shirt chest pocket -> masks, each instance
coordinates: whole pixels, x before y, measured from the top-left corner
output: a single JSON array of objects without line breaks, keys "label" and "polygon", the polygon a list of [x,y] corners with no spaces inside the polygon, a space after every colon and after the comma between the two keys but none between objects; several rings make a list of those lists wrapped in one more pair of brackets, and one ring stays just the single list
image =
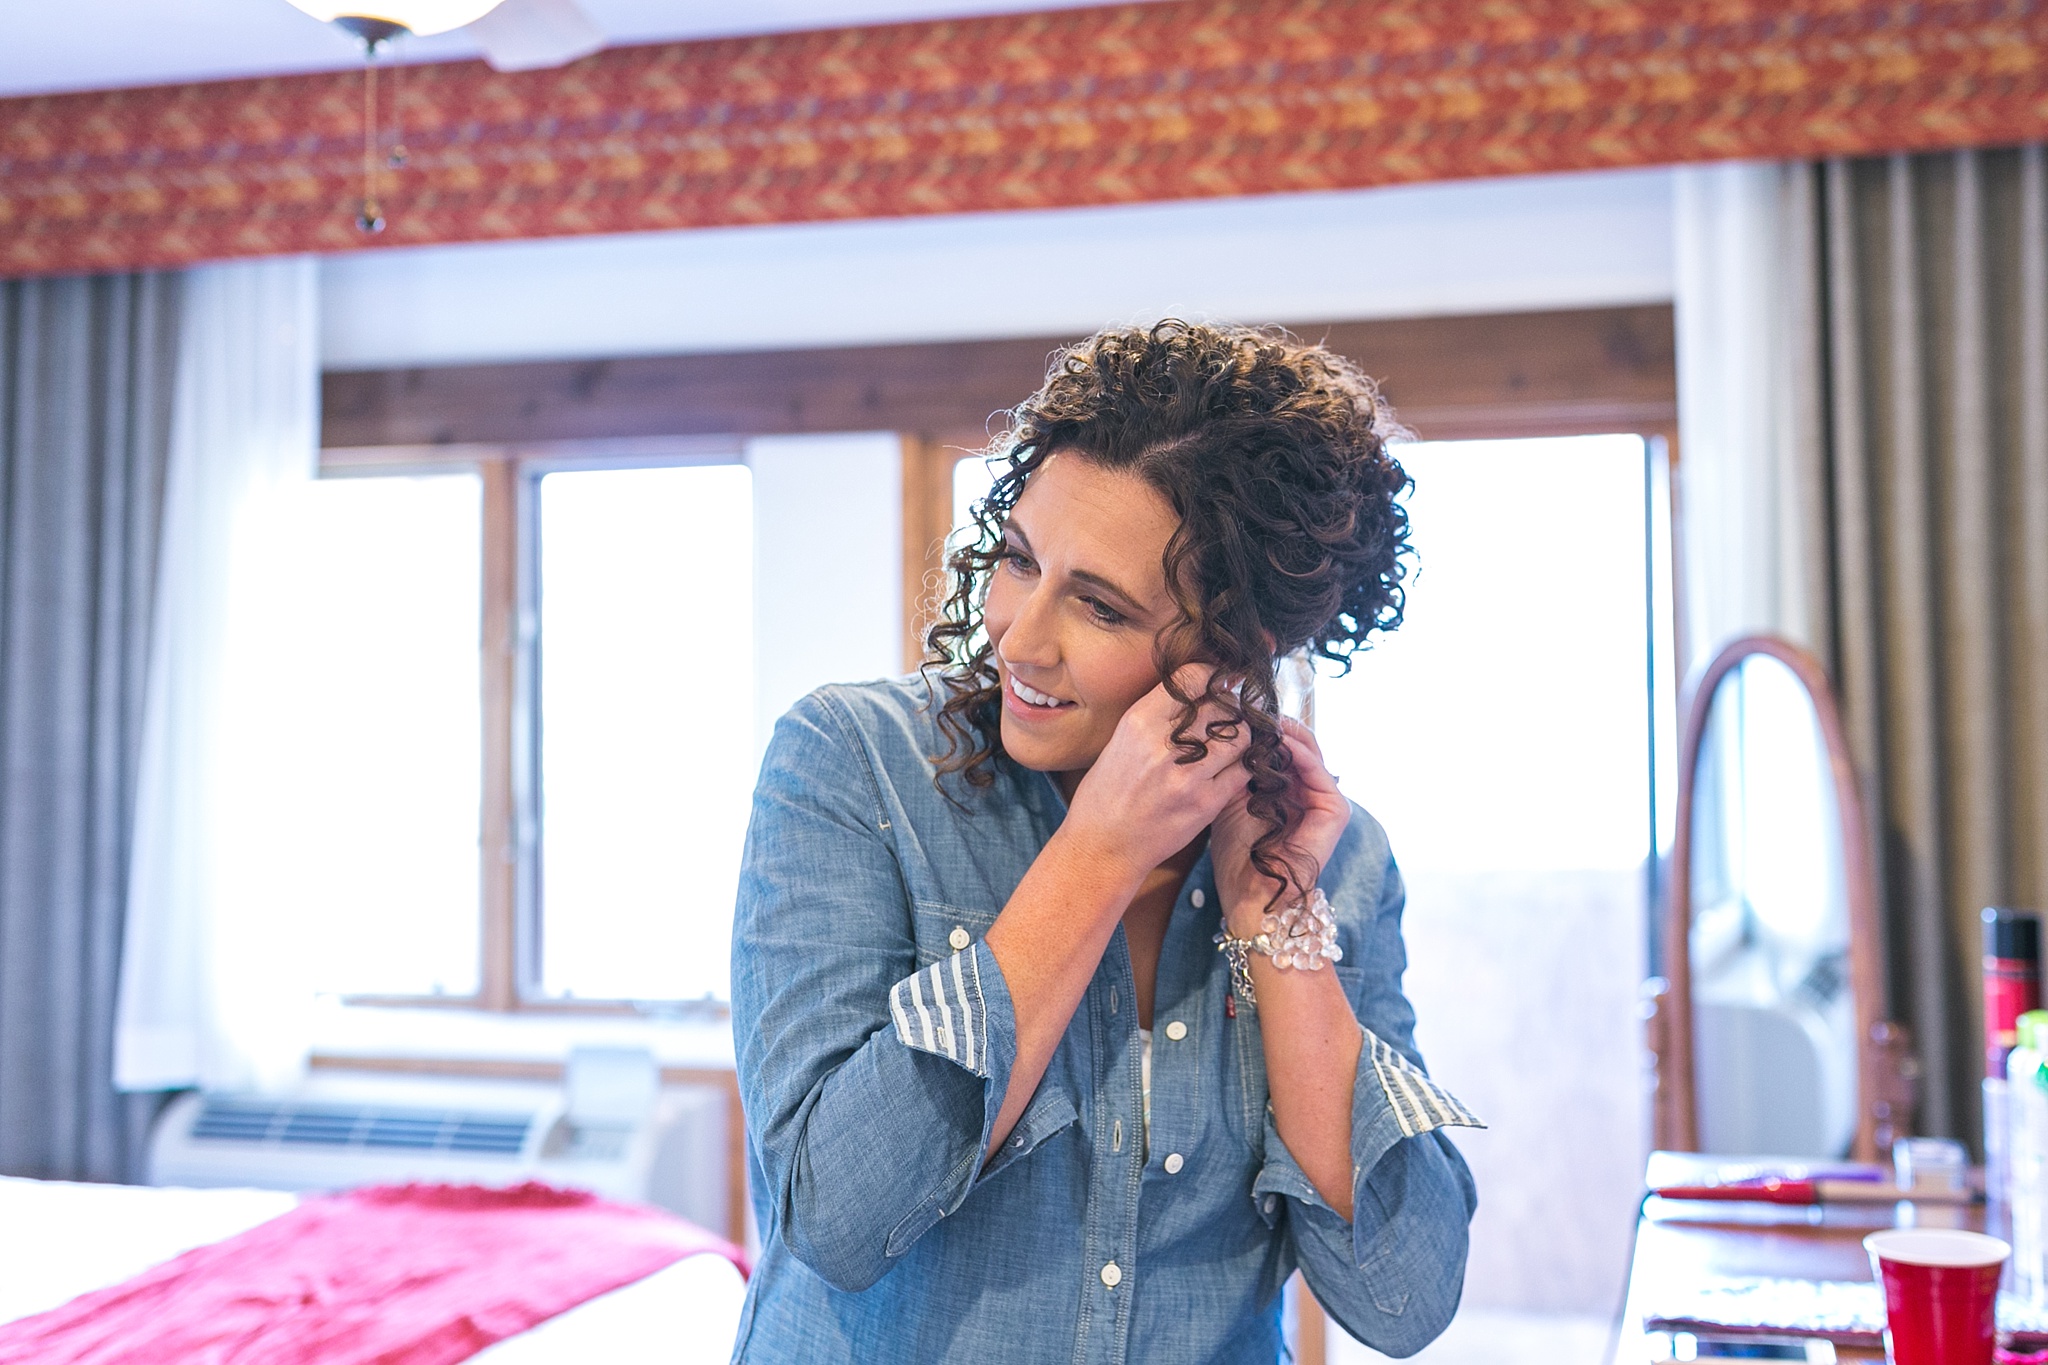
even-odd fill
[{"label": "shirt chest pocket", "polygon": [[959,906],[937,901],[919,900],[913,904],[913,918],[919,968],[968,948],[986,936],[998,913],[998,909],[982,909]]}]

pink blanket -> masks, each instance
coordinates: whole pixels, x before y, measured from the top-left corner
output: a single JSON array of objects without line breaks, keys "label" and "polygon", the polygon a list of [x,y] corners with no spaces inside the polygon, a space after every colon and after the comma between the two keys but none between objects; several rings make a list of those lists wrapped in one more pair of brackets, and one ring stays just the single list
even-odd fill
[{"label": "pink blanket", "polygon": [[424,1185],[372,1188],[316,1199],[232,1238],[187,1252],[124,1283],[80,1297],[56,1309],[0,1327],[0,1359],[15,1365],[376,1365],[449,1365],[568,1309],[699,1252],[724,1256],[746,1273],[745,1256],[727,1242],[665,1212],[604,1202],[589,1194],[529,1184],[511,1189]]}]

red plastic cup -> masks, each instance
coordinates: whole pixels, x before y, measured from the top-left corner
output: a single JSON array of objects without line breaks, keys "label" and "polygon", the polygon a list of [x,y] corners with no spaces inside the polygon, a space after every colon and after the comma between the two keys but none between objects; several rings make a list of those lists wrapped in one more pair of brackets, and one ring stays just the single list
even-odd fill
[{"label": "red plastic cup", "polygon": [[1869,1234],[1863,1243],[1871,1259],[1874,1278],[1882,1285],[1886,1306],[1885,1347],[1889,1365],[1991,1365],[1994,1356],[1996,1298],[2002,1267],[2012,1251],[2006,1242],[1983,1234],[1953,1229],[1891,1229]]}]

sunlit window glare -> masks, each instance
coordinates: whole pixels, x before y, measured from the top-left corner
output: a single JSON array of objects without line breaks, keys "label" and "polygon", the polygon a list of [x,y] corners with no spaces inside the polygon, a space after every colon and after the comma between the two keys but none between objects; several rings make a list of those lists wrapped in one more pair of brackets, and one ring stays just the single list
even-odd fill
[{"label": "sunlit window glare", "polygon": [[301,495],[292,520],[305,576],[292,613],[282,614],[264,666],[271,700],[303,720],[289,729],[294,750],[274,798],[289,815],[276,829],[299,847],[290,898],[304,913],[308,963],[317,990],[352,993],[467,994],[477,990],[480,772],[479,661],[480,490],[474,474],[413,478],[344,478],[317,481]]},{"label": "sunlit window glare", "polygon": [[1645,595],[1644,442],[1633,435],[1405,445],[1397,453],[1416,484],[1407,501],[1416,551],[1403,625],[1360,656],[1349,677],[1320,676],[1315,692],[1318,731],[1329,762],[1348,794],[1383,822],[1402,866],[1452,871],[1614,869],[1641,865],[1649,846]]},{"label": "sunlit window glare", "polygon": [[[1639,866],[1649,851],[1645,593],[1645,444],[1638,436],[1624,435],[1406,444],[1397,453],[1417,484],[1406,500],[1417,554],[1408,577],[1405,623],[1361,655],[1348,677],[1324,664],[1314,695],[1319,739],[1346,792],[1385,824],[1403,867],[1470,872],[1615,869]],[[965,527],[972,503],[987,494],[992,476],[984,460],[967,457],[954,466],[954,525]]]},{"label": "sunlit window glare", "polygon": [[986,496],[992,486],[995,469],[989,462],[978,456],[970,456],[957,460],[953,468],[953,514],[952,523],[956,533],[949,543],[958,544],[960,540],[959,532],[972,526],[972,505]]},{"label": "sunlit window glare", "polygon": [[540,967],[545,993],[586,998],[667,999],[725,995],[739,861],[754,777],[752,474],[741,464],[548,473],[538,482],[540,624]]}]

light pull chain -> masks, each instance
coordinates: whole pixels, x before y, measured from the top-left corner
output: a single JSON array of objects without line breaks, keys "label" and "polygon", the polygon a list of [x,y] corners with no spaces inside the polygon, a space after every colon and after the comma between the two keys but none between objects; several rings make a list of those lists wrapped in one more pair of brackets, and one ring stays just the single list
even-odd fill
[{"label": "light pull chain", "polygon": [[380,233],[386,226],[378,196],[376,144],[378,140],[378,123],[376,115],[376,44],[366,46],[363,125],[363,165],[364,191],[357,226],[366,234]]},{"label": "light pull chain", "polygon": [[401,80],[403,68],[402,64],[393,64],[391,81],[391,104],[393,116],[392,145],[386,159],[386,165],[394,171],[406,166],[409,154],[404,142]]}]

